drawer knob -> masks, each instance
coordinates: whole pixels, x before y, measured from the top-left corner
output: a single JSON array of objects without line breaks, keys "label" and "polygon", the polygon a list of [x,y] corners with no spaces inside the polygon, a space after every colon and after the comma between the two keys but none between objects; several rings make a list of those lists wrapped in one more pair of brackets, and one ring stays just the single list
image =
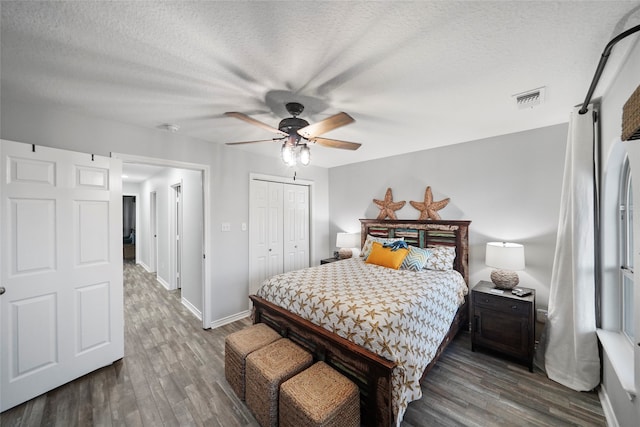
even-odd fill
[{"label": "drawer knob", "polygon": [[513,305],[511,308],[514,310],[517,310],[518,308],[518,306],[517,305]]}]

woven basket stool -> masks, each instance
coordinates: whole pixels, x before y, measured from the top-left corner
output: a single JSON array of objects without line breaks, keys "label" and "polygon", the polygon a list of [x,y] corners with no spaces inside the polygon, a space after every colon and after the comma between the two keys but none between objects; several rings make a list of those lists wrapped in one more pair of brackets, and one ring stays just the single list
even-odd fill
[{"label": "woven basket stool", "polygon": [[360,427],[360,409],[359,390],[355,384],[325,363],[321,361],[288,380],[281,385],[280,393],[279,412],[280,427]]},{"label": "woven basket stool", "polygon": [[279,388],[282,383],[310,366],[313,362],[312,355],[288,339],[282,338],[248,355],[246,361],[246,405],[254,415],[259,424],[263,427],[274,427],[278,425],[278,406]]},{"label": "woven basket stool", "polygon": [[260,323],[246,328],[240,331],[232,333],[225,338],[225,376],[227,381],[231,386],[234,391],[241,400],[245,400],[245,368],[247,355],[281,338],[277,332],[264,324]]}]

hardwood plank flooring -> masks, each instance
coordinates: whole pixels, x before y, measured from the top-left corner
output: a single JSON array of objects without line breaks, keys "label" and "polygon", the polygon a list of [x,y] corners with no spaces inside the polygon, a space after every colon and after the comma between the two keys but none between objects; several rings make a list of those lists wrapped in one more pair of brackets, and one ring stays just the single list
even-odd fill
[{"label": "hardwood plank flooring", "polygon": [[[213,330],[203,330],[200,322],[181,304],[179,291],[169,292],[156,282],[155,275],[147,273],[139,266],[126,262],[124,273],[125,305],[125,358],[0,414],[1,426],[258,426],[245,404],[237,398],[224,378],[224,336],[250,325],[250,319],[243,319]],[[462,332],[450,345],[423,384],[423,397],[409,405],[402,426],[606,426],[597,394],[575,392],[551,381],[540,370],[530,374],[526,368],[489,352],[471,352],[469,334]]]}]

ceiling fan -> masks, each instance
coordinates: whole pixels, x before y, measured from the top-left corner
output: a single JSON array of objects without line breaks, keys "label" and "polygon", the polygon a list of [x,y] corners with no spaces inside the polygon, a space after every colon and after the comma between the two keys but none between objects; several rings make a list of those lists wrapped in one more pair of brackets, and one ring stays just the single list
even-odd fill
[{"label": "ceiling fan", "polygon": [[351,116],[343,112],[334,115],[314,124],[310,124],[305,120],[298,117],[305,108],[302,104],[295,102],[289,102],[285,106],[291,117],[283,119],[276,128],[238,112],[226,112],[225,115],[239,119],[279,135],[279,137],[263,140],[227,143],[227,145],[235,145],[271,141],[283,141],[281,152],[284,163],[293,166],[299,160],[304,165],[308,165],[310,161],[310,150],[307,143],[316,143],[323,146],[340,149],[357,150],[362,144],[332,139],[318,137],[323,134],[337,128],[351,123],[355,121]]}]

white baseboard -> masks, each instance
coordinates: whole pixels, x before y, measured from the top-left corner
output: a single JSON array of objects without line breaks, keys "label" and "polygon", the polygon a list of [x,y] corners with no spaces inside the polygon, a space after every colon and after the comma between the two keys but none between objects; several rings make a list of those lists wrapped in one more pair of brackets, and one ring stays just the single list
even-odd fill
[{"label": "white baseboard", "polygon": [[215,329],[216,328],[233,322],[247,317],[251,314],[251,310],[248,310],[220,319],[211,322],[211,328]]},{"label": "white baseboard", "polygon": [[161,277],[157,276],[156,279],[162,286],[168,290],[172,290],[171,285],[163,279]]},{"label": "white baseboard", "polygon": [[616,417],[611,404],[610,400],[606,391],[605,387],[601,384],[598,391],[598,396],[601,403],[607,424],[608,427],[620,427]]},{"label": "white baseboard", "polygon": [[147,266],[144,262],[136,260],[136,263],[143,267],[147,273],[153,273],[148,265]]},{"label": "white baseboard", "polygon": [[200,320],[202,320],[202,314],[200,310],[199,310],[194,306],[187,300],[185,298],[181,298],[181,303]]}]

